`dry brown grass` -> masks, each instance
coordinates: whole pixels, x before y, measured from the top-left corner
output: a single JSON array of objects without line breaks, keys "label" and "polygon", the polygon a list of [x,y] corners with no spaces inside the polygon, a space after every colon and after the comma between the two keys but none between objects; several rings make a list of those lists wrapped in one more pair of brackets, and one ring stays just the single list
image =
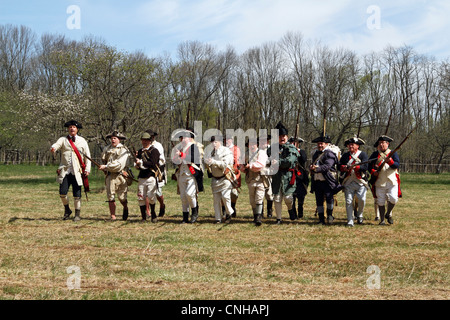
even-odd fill
[{"label": "dry brown grass", "polygon": [[[251,222],[252,218],[245,184],[238,203],[238,217],[229,224],[213,225],[212,195],[207,184],[205,193],[200,194],[200,220],[196,225],[181,225],[180,201],[174,184],[170,183],[164,190],[168,213],[156,224],[139,222],[139,211],[135,197],[136,185],[132,185],[129,197],[131,211],[129,221],[110,222],[101,175],[92,176],[88,203],[83,197],[82,212],[83,220],[78,223],[60,220],[63,212],[53,175],[54,167],[0,167],[2,174],[0,181],[0,299],[141,299],[164,300],[187,299],[228,300],[245,299],[272,300],[335,299],[339,300],[360,299],[382,300],[407,299],[449,299],[449,231],[448,227],[449,201],[449,175],[433,176],[403,175],[403,197],[395,209],[395,225],[381,227],[374,220],[371,196],[366,209],[366,224],[351,229],[346,227],[342,193],[336,210],[337,222],[334,226],[319,226],[315,224],[313,195],[308,194],[305,209],[305,219],[297,222],[288,222],[287,212],[282,213],[285,223],[279,226],[266,218],[262,227],[255,227]],[[81,285],[79,290],[69,290],[66,282],[70,275],[66,271],[69,266],[79,266],[81,273]],[[369,289],[367,268],[373,264],[380,268],[381,289]]]}]

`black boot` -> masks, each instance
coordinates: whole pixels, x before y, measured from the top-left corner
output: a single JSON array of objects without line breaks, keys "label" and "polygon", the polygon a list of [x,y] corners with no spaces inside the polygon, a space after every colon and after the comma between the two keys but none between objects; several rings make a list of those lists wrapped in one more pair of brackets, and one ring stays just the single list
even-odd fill
[{"label": "black boot", "polygon": [[270,218],[272,217],[273,207],[273,201],[267,200],[267,217]]},{"label": "black boot", "polygon": [[260,226],[262,223],[262,216],[261,211],[262,213],[263,204],[258,204],[260,205],[256,205],[255,212],[255,224],[256,226]]},{"label": "black boot", "polygon": [[198,206],[193,208],[192,209],[191,223],[195,223],[197,221],[198,217]]},{"label": "black boot", "polygon": [[146,207],[145,205],[141,206],[140,205],[140,209],[142,220],[142,221],[146,221],[147,218]]},{"label": "black boot", "polygon": [[68,204],[66,205],[64,205],[64,209],[65,209],[63,220],[65,220],[69,219],[70,216],[72,212]]},{"label": "black boot", "polygon": [[319,220],[318,224],[326,225],[325,224],[325,217],[323,211],[322,213],[318,213]]},{"label": "black boot", "polygon": [[393,224],[394,222],[392,215],[392,211],[395,205],[396,204],[393,204],[389,202],[388,202],[386,215],[387,221],[388,219],[389,224]]},{"label": "black boot", "polygon": [[303,210],[304,200],[300,201],[299,199],[298,203],[298,207],[297,214],[299,219],[302,219],[303,217]]},{"label": "black boot", "polygon": [[183,212],[183,219],[181,223],[183,224],[185,223],[189,223],[189,212]]},{"label": "black boot", "polygon": [[124,207],[123,210],[123,214],[122,218],[124,222],[125,221],[129,218],[128,217],[129,214],[128,207]]},{"label": "black boot", "polygon": [[231,206],[233,210],[233,214],[232,212],[231,217],[235,218],[236,216],[236,203],[231,202]]},{"label": "black boot", "polygon": [[157,222],[157,218],[155,208],[156,204],[150,204],[151,217],[151,221],[152,223],[156,223]]},{"label": "black boot", "polygon": [[291,210],[288,210],[289,216],[291,221],[297,220],[297,214],[294,206]]},{"label": "black boot", "polygon": [[380,225],[385,225],[385,206],[378,206],[379,211],[380,215],[380,220],[381,220],[379,224]]},{"label": "black boot", "polygon": [[158,217],[163,217],[165,214],[165,204],[164,204],[160,206],[159,214]]},{"label": "black boot", "polygon": [[334,218],[332,214],[333,214],[333,209],[327,209],[327,220],[328,224],[333,224]]}]

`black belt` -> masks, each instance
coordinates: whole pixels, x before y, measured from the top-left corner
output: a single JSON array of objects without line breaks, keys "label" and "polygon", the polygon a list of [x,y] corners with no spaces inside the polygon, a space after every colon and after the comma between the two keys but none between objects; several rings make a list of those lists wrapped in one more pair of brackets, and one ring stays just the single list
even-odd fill
[{"label": "black belt", "polygon": [[213,178],[218,179],[224,178],[225,176],[224,174],[223,176],[217,177],[213,176]]}]

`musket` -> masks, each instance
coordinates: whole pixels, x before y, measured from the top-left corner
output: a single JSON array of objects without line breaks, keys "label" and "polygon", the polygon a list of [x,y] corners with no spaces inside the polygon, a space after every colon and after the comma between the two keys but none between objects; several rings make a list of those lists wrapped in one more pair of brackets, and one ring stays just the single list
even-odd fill
[{"label": "musket", "polygon": [[393,111],[393,109],[391,109],[390,114],[388,120],[388,121],[384,135],[387,135],[391,120]]},{"label": "musket", "polygon": [[300,109],[301,104],[300,106],[300,103],[299,106],[297,114],[296,125],[294,139],[294,144],[298,149],[298,142],[299,126]]},{"label": "musket", "polygon": [[[100,164],[95,161],[88,156],[82,152],[80,150],[80,154],[82,154],[84,156],[93,163],[99,168],[100,168]],[[131,177],[126,175],[121,171],[122,172],[119,172],[120,175],[127,179],[131,179],[136,182],[138,182],[139,181]],[[106,176],[107,173],[108,172],[104,172]]]},{"label": "musket", "polygon": [[191,105],[189,101],[188,106],[186,118],[186,122],[185,129],[188,129],[189,127],[189,121],[190,111]]},{"label": "musket", "polygon": [[370,159],[366,161],[356,163],[349,165],[347,165],[347,168],[352,168],[356,166],[365,164],[369,163],[378,159],[379,158],[373,158],[371,159]]},{"label": "musket", "polygon": [[393,155],[395,153],[398,151],[410,136],[413,132],[414,130],[415,132],[416,126],[415,128],[411,130],[411,131],[403,140],[397,147],[386,156],[382,163],[378,166],[377,171],[378,172],[380,172],[382,168],[383,168],[385,164]]},{"label": "musket", "polygon": [[[411,131],[395,149],[389,153],[377,168],[376,171],[377,173],[381,171],[384,166],[389,159],[391,159],[394,154],[398,151],[407,140],[417,127],[417,125],[415,128],[411,130]],[[375,185],[376,180],[378,179],[378,175],[371,175],[371,178],[368,183],[374,187]],[[374,190],[372,190],[372,191],[375,195]]]}]

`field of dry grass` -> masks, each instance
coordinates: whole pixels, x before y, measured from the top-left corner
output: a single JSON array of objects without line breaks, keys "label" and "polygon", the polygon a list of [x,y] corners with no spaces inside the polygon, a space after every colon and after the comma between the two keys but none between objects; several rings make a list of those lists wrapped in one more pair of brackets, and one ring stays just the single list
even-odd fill
[{"label": "field of dry grass", "polygon": [[237,206],[237,217],[229,224],[213,225],[212,197],[208,179],[205,181],[206,191],[200,194],[200,218],[197,224],[181,224],[181,205],[174,182],[170,182],[164,189],[167,208],[165,217],[154,223],[141,223],[136,196],[137,185],[133,184],[129,191],[130,217],[128,221],[110,222],[102,174],[96,172],[91,178],[91,190],[88,203],[83,193],[82,222],[62,221],[63,210],[54,173],[56,167],[20,166],[0,166],[0,299],[41,300],[110,300],[114,299],[183,300],[317,300],[321,299],[346,300],[366,299],[371,300],[445,300],[450,297],[449,274],[449,231],[448,224],[450,187],[450,175],[425,175],[403,174],[402,188],[404,196],[394,210],[395,220],[394,225],[380,226],[375,222],[371,195],[366,208],[364,225],[346,228],[342,193],[338,194],[337,221],[333,226],[316,225],[313,194],[308,194],[305,206],[305,218],[295,222],[288,221],[287,211],[283,212],[284,224],[274,225],[275,220],[266,218],[260,227],[254,227],[245,182]]}]

